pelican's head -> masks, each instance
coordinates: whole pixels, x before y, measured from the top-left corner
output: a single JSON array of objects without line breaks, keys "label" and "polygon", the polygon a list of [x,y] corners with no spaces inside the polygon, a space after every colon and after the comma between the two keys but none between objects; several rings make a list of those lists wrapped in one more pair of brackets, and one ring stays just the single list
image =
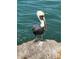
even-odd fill
[{"label": "pelican's head", "polygon": [[45,21],[45,15],[43,11],[39,10],[38,12],[37,10],[37,17],[38,17],[40,21]]}]

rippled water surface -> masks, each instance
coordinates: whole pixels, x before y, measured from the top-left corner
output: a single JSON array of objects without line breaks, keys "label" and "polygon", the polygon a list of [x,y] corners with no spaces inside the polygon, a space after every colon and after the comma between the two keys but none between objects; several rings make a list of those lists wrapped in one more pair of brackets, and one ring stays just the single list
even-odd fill
[{"label": "rippled water surface", "polygon": [[35,24],[39,24],[39,21],[36,15],[36,11],[39,10],[43,10],[46,14],[45,15],[47,23],[48,28],[47,29],[47,30],[44,35],[45,40],[46,38],[53,39],[58,40],[56,41],[61,41],[61,5],[59,4],[61,4],[60,0],[49,0],[51,1],[45,0],[17,0],[17,44],[21,44],[21,43],[25,42],[34,38],[34,36],[32,32],[32,25]]}]

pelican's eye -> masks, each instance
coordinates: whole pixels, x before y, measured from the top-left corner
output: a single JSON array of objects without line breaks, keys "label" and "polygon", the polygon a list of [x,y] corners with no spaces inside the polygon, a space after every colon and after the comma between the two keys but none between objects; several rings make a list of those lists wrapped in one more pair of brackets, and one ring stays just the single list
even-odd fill
[{"label": "pelican's eye", "polygon": [[43,19],[44,17],[44,15],[40,15],[42,16],[39,16],[41,20],[45,20]]}]

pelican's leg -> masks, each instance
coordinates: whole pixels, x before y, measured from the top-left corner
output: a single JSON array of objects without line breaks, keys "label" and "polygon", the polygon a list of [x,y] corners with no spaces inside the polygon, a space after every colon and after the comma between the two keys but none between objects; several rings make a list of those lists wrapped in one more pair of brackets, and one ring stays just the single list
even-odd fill
[{"label": "pelican's leg", "polygon": [[45,40],[43,38],[43,34],[42,34],[40,40],[41,38],[41,41]]},{"label": "pelican's leg", "polygon": [[38,41],[42,40],[41,39],[41,35],[38,35]]},{"label": "pelican's leg", "polygon": [[40,41],[39,40],[39,35],[35,35],[35,39],[34,42]]},{"label": "pelican's leg", "polygon": [[34,42],[36,42],[37,38],[37,36],[35,34]]},{"label": "pelican's leg", "polygon": [[37,40],[37,34],[35,37],[35,40]]}]

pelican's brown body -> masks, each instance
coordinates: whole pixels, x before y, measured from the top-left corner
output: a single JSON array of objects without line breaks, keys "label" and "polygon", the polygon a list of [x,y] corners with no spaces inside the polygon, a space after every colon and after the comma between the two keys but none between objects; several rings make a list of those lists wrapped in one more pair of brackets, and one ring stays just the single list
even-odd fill
[{"label": "pelican's brown body", "polygon": [[44,27],[41,28],[39,25],[33,25],[33,33],[35,36],[38,35],[42,35],[44,32]]}]

